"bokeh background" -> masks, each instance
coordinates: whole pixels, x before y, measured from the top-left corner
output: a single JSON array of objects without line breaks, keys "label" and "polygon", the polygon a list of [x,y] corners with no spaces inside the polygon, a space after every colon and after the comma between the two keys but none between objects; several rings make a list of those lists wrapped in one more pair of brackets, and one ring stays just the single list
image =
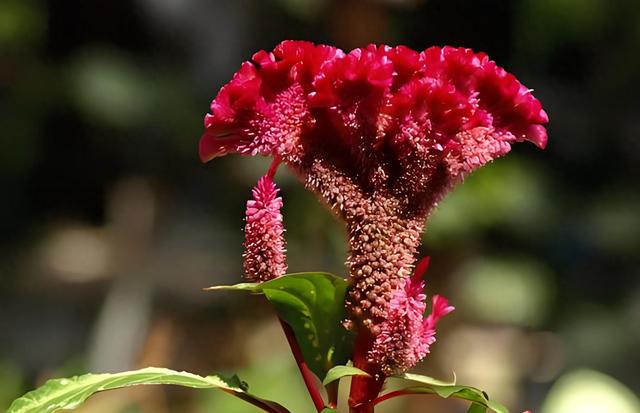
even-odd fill
[{"label": "bokeh background", "polygon": [[[415,0],[130,0],[124,1],[4,0],[0,1],[0,182],[0,410],[15,397],[51,377],[154,365],[206,374],[238,372],[258,395],[280,399],[296,413],[312,411],[271,309],[258,297],[200,291],[203,286],[240,281],[244,204],[254,183],[266,168],[267,160],[227,157],[202,166],[197,158],[197,145],[208,103],[238,67],[258,49],[270,49],[283,39],[308,39],[349,49],[371,43],[403,44],[421,50],[431,45],[462,45],[485,52],[535,91],[551,118],[547,151],[526,144],[516,145],[512,153],[473,175],[441,204],[427,226],[422,253],[432,256],[426,293],[440,292],[450,297],[458,310],[442,322],[432,354],[415,370],[446,379],[455,371],[459,382],[480,387],[517,412],[528,408],[541,413],[640,413],[640,116],[640,2],[633,0],[519,0],[515,1]],[[341,225],[285,171],[276,177],[284,195],[290,271],[323,270],[345,275],[345,237]],[[100,394],[80,410],[86,412],[255,412],[255,408],[218,392],[152,387]],[[423,395],[381,405],[381,412],[465,412],[464,404]]]}]

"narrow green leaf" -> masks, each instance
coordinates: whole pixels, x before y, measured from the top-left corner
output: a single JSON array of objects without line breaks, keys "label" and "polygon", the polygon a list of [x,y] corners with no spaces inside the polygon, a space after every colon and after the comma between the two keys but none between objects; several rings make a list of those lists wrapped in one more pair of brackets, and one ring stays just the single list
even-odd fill
[{"label": "narrow green leaf", "polygon": [[363,375],[369,376],[368,373],[360,369],[351,366],[339,365],[335,366],[329,370],[323,382],[324,387],[325,386],[334,381],[346,376]]},{"label": "narrow green leaf", "polygon": [[448,386],[452,386],[456,384],[456,376],[454,371],[452,381],[446,381],[437,379],[427,376],[417,374],[407,373],[401,374],[403,375],[393,376],[395,378],[403,379],[421,383],[429,385]]},{"label": "narrow green leaf", "polygon": [[[409,387],[399,391],[397,395],[418,394],[432,394],[437,395],[443,398],[447,398],[452,397],[466,400],[479,405],[486,409],[489,409],[497,413],[509,413],[507,409],[502,405],[489,399],[486,393],[474,387],[458,385],[444,385],[428,384],[426,385]],[[387,399],[382,396],[385,401]]]},{"label": "narrow green leaf", "polygon": [[476,403],[472,403],[469,408],[467,412],[468,413],[486,413],[486,407]]},{"label": "narrow green leaf", "polygon": [[487,404],[488,408],[496,412],[501,413],[508,413],[508,409],[505,406],[500,403],[493,400],[488,400]]},{"label": "narrow green leaf", "polygon": [[112,374],[88,374],[67,378],[49,380],[41,387],[22,396],[14,401],[5,413],[47,413],[54,412],[60,409],[74,409],[95,393],[115,389],[137,385],[149,385],[168,384],[203,389],[216,388],[240,398],[268,412],[275,413],[289,413],[287,409],[275,402],[262,399],[247,393],[248,386],[237,377],[210,376],[204,377],[185,372],[180,372],[168,369],[150,367],[142,369]]},{"label": "narrow green leaf", "polygon": [[230,286],[219,286],[211,287],[205,290],[222,290],[245,291],[264,295],[274,306],[278,314],[293,330],[309,368],[322,380],[333,366],[344,364],[349,360],[352,338],[352,334],[344,329],[341,323],[346,317],[344,302],[348,281],[331,274],[317,272],[289,274],[263,283],[243,283]]},{"label": "narrow green leaf", "polygon": [[338,410],[334,409],[326,408],[322,410],[321,413],[338,413]]}]

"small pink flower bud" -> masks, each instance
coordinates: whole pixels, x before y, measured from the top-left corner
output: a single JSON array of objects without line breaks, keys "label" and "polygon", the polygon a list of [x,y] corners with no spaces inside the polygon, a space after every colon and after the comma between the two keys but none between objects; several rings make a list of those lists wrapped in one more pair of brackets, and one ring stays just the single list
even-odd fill
[{"label": "small pink flower bud", "polygon": [[286,273],[287,267],[285,259],[285,241],[283,235],[283,218],[280,210],[283,205],[282,198],[277,196],[279,190],[274,183],[270,175],[264,175],[252,190],[253,198],[247,202],[246,213],[244,265],[245,276],[248,280],[256,282],[265,281],[281,276]]}]

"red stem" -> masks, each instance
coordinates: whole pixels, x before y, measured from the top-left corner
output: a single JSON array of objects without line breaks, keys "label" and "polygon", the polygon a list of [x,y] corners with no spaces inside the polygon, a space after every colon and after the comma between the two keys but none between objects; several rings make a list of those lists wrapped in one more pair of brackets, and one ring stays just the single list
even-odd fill
[{"label": "red stem", "polygon": [[283,320],[279,319],[297,365],[299,369],[310,396],[317,411],[321,412],[325,407],[323,399],[316,384],[316,377],[309,368],[303,357],[302,353],[292,328]]},{"label": "red stem", "polygon": [[376,405],[386,400],[387,400],[395,397],[412,394],[410,392],[406,391],[406,389],[402,390],[399,390],[390,392],[376,398],[373,402],[374,405]]},{"label": "red stem", "polygon": [[274,178],[274,177],[281,162],[281,160],[279,156],[274,156],[271,164],[268,170],[267,174],[270,178]]},{"label": "red stem", "polygon": [[339,391],[339,380],[330,383],[325,387],[327,392],[328,398],[328,407],[335,409],[337,408]]},{"label": "red stem", "polygon": [[353,359],[354,367],[358,368],[370,374],[370,376],[353,376],[351,386],[349,399],[350,413],[374,413],[374,401],[381,390],[385,380],[385,376],[380,373],[375,366],[368,362],[367,355],[373,343],[374,338],[368,331],[364,330],[358,333],[354,347]]}]

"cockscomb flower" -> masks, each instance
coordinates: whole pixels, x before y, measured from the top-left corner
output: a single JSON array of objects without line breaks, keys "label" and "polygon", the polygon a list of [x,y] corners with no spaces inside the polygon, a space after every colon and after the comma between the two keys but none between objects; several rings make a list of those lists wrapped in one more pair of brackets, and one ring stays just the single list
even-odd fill
[{"label": "cockscomb flower", "polygon": [[392,375],[396,370],[404,371],[414,366],[428,354],[431,346],[435,341],[436,325],[440,318],[454,310],[445,297],[435,294],[432,299],[432,311],[425,319],[424,315],[426,308],[426,296],[423,291],[425,284],[423,277],[428,265],[429,257],[422,260],[417,266],[414,275],[409,279],[402,280],[405,285],[401,288],[396,289],[389,304],[388,317],[380,326],[380,333],[376,336],[371,350],[368,355],[368,362],[377,367],[384,375]]},{"label": "cockscomb flower", "polygon": [[542,148],[546,145],[546,114],[530,90],[485,55],[464,48],[432,47],[419,53],[403,46],[395,47],[372,45],[345,53],[333,47],[297,41],[284,41],[271,52],[260,51],[242,65],[231,81],[221,89],[205,119],[205,131],[200,142],[200,156],[204,162],[229,153],[273,156],[281,160],[346,222],[349,238],[349,258],[350,285],[347,301],[351,327],[374,338],[382,332],[391,316],[391,303],[405,289],[412,270],[426,216],[446,193],[472,171],[507,153],[514,142],[529,141]]},{"label": "cockscomb flower", "polygon": [[256,282],[267,281],[285,274],[287,267],[285,260],[285,243],[283,235],[283,218],[280,210],[283,205],[282,198],[277,196],[279,190],[274,183],[271,177],[268,173],[259,179],[257,185],[252,189],[253,199],[247,201],[246,212],[244,267],[245,276],[248,280]]}]

